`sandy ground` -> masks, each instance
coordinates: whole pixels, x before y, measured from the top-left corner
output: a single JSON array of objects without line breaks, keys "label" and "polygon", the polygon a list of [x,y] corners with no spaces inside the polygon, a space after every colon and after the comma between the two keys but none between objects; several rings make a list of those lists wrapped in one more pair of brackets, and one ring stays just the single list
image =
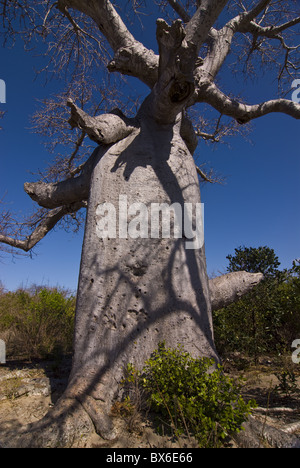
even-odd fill
[{"label": "sandy ground", "polygon": [[[33,362],[19,361],[11,361],[4,365],[0,365],[0,446],[9,445],[9,440],[20,427],[39,420],[51,409],[64,390],[66,386],[70,369],[71,360],[68,358],[60,362],[53,362],[37,361]],[[275,388],[280,383],[275,374],[280,370],[280,366],[267,358],[258,366],[249,366],[242,370],[235,367],[234,358],[225,362],[225,370],[235,377],[243,375],[246,380],[243,389],[243,395],[246,399],[255,398],[259,407],[254,413],[255,418],[274,427],[281,429],[292,428],[292,433],[300,437],[300,365],[292,371],[296,379],[297,390],[294,386],[294,392],[275,392]],[[94,433],[84,444],[84,448],[157,448],[195,447],[195,441],[184,437],[179,441],[169,436],[158,435],[152,422],[139,413],[129,416],[116,415],[115,421],[120,435],[115,441],[108,443]],[[228,447],[235,447],[235,442],[229,442]],[[74,446],[81,446],[79,441]]]}]

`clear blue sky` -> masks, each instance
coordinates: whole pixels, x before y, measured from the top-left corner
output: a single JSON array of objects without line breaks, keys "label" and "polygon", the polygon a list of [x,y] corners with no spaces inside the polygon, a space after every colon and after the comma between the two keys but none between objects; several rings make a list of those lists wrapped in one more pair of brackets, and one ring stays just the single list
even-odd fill
[{"label": "clear blue sky", "polygon": [[[201,141],[198,151],[199,159],[209,163],[219,173],[226,177],[226,185],[207,185],[202,188],[202,200],[205,204],[205,230],[208,271],[210,275],[225,272],[228,263],[226,256],[234,252],[235,248],[241,245],[257,247],[265,244],[274,249],[279,258],[282,268],[290,267],[293,260],[300,257],[300,219],[299,212],[300,190],[300,153],[299,149],[300,133],[299,121],[283,115],[271,115],[255,121],[249,142],[240,137],[231,138],[230,147],[223,145],[212,148]],[[41,79],[34,81],[38,59],[24,52],[20,44],[12,50],[0,50],[0,78],[5,80],[7,87],[7,104],[0,104],[0,110],[6,110],[7,114],[1,124],[4,130],[0,132],[0,197],[6,192],[7,207],[21,215],[31,211],[34,205],[23,190],[23,182],[37,180],[31,173],[44,168],[51,158],[41,143],[41,139],[29,130],[29,118],[37,107],[36,100],[48,96],[57,90],[58,83],[52,81],[44,88]],[[4,256],[0,256],[0,279],[7,289],[13,290],[22,285],[29,286],[33,283],[54,286],[58,285],[76,291],[79,270],[83,230],[77,235],[55,229],[38,245],[32,258]],[[236,80],[225,74],[225,83],[234,94],[242,93],[249,103],[257,103],[267,99],[276,98],[276,83],[266,74],[262,79],[251,84]],[[154,18],[143,33],[148,47],[151,41]],[[156,49],[155,43],[150,44]]]}]

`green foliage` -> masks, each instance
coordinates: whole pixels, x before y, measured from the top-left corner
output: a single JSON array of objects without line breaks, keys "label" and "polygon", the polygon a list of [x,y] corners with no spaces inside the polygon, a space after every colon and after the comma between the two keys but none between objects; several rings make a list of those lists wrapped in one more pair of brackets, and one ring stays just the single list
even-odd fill
[{"label": "green foliage", "polygon": [[14,356],[21,355],[31,358],[38,358],[70,351],[72,347],[73,331],[75,308],[75,298],[64,291],[53,288],[44,288],[34,287],[28,290],[20,289],[15,292],[10,292],[0,295],[0,330],[1,334],[5,333],[8,355]]},{"label": "green foliage", "polygon": [[221,366],[214,369],[215,365],[214,361],[206,358],[198,359],[193,358],[179,346],[175,349],[168,349],[163,342],[145,364],[143,371],[139,373],[130,365],[127,370],[127,382],[133,382],[138,378],[140,386],[146,391],[147,399],[151,409],[160,414],[166,423],[172,427],[177,436],[184,434],[190,434],[197,439],[200,447],[219,447],[226,437],[240,431],[255,402],[245,403],[240,394],[241,386],[225,375]]},{"label": "green foliage", "polygon": [[246,271],[250,273],[263,273],[267,277],[272,277],[277,274],[280,263],[278,258],[275,254],[274,250],[266,246],[262,247],[254,248],[253,247],[247,248],[246,246],[235,249],[235,255],[229,255],[226,257],[229,261],[229,267],[226,269],[230,272],[242,271]]},{"label": "green foliage", "polygon": [[293,370],[287,369],[282,371],[275,374],[279,381],[279,383],[275,388],[275,392],[286,397],[290,397],[290,396],[299,394],[299,388],[298,388],[296,376]]},{"label": "green foliage", "polygon": [[276,273],[276,278],[269,278],[257,286],[248,294],[235,303],[227,307],[214,312],[214,327],[216,344],[220,353],[224,354],[236,351],[247,354],[256,358],[260,355],[265,353],[274,354],[290,352],[292,342],[300,336],[300,270],[299,261],[294,261],[291,269]]}]

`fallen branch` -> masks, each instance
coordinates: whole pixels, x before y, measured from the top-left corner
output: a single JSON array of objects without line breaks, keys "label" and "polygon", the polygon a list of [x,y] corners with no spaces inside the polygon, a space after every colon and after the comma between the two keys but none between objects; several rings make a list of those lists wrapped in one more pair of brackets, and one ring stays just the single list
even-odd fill
[{"label": "fallen branch", "polygon": [[292,413],[296,413],[300,411],[299,409],[288,408],[286,407],[268,408],[258,407],[253,409],[253,412],[256,412],[266,414],[271,414]]},{"label": "fallen branch", "polygon": [[244,430],[234,437],[235,440],[240,448],[264,448],[268,447],[279,448],[300,448],[300,439],[296,436],[274,427],[263,423],[251,416],[248,421],[243,424]]},{"label": "fallen branch", "polygon": [[281,428],[282,431],[289,434],[293,434],[299,431],[300,429],[300,422],[298,421],[299,422],[292,423]]}]

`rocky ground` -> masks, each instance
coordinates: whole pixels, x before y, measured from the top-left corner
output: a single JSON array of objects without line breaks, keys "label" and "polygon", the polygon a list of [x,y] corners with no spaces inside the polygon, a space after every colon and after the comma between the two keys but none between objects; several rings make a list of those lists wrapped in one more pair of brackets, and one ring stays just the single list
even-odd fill
[{"label": "rocky ground", "polygon": [[[244,447],[256,447],[271,448],[275,447],[300,448],[300,369],[296,365],[285,379],[278,379],[278,375],[286,368],[282,361],[279,363],[267,358],[261,360],[257,366],[248,363],[238,355],[224,361],[226,371],[232,376],[238,376],[243,375],[246,380],[243,389],[243,395],[245,399],[255,398],[258,406],[250,420],[245,425],[245,430],[234,440],[228,440],[227,448]],[[21,426],[40,420],[51,409],[66,387],[71,361],[68,357],[59,362],[55,361],[10,361],[5,365],[0,365],[0,446],[4,448],[9,445],[10,440]],[[195,447],[195,441],[184,437],[179,441],[167,436],[158,435],[150,419],[137,412],[129,416],[119,413],[115,408],[115,420],[120,436],[114,441],[109,443],[94,434],[83,444],[79,441],[75,441],[73,447],[94,448],[156,448]]]}]

